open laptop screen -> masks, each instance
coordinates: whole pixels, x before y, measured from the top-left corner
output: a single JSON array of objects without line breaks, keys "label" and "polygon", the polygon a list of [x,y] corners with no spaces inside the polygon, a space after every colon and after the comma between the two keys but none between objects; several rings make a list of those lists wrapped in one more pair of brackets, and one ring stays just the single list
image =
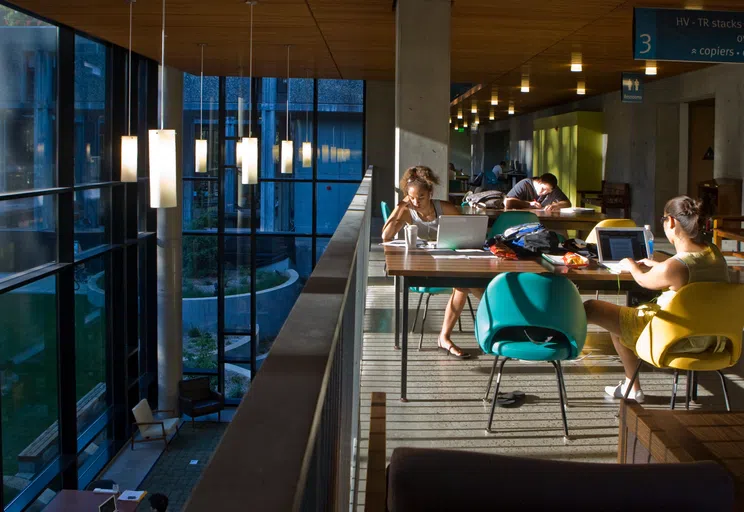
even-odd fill
[{"label": "open laptop screen", "polygon": [[625,258],[630,258],[637,261],[648,257],[648,251],[643,228],[625,228],[607,229],[597,228],[598,248],[601,262],[618,262]]},{"label": "open laptop screen", "polygon": [[110,498],[103,502],[99,507],[99,512],[116,512],[117,508],[116,499],[113,494]]}]

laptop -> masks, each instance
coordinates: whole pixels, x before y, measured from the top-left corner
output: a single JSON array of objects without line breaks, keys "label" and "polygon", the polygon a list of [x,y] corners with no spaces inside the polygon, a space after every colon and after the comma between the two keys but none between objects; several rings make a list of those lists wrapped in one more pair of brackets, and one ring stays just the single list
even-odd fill
[{"label": "laptop", "polygon": [[635,228],[596,228],[597,242],[597,247],[599,263],[615,273],[619,273],[625,271],[620,268],[621,259],[629,258],[638,261],[645,258],[649,258],[649,241],[645,229],[641,227]]},{"label": "laptop", "polygon": [[118,511],[116,499],[116,495],[112,495],[99,506],[99,512],[116,512]]},{"label": "laptop", "polygon": [[488,216],[484,215],[443,215],[439,217],[439,223],[436,249],[482,249],[485,241],[488,227]]}]

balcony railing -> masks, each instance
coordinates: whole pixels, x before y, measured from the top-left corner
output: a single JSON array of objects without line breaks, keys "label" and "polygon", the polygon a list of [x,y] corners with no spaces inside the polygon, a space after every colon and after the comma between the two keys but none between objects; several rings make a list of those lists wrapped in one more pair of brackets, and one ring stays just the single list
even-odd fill
[{"label": "balcony railing", "polygon": [[185,511],[252,510],[284,512],[298,510],[325,511],[349,509],[352,480],[352,461],[359,430],[359,366],[361,358],[363,319],[366,293],[370,235],[372,172],[368,171],[355,196],[274,343],[269,356],[253,382],[185,507]]}]

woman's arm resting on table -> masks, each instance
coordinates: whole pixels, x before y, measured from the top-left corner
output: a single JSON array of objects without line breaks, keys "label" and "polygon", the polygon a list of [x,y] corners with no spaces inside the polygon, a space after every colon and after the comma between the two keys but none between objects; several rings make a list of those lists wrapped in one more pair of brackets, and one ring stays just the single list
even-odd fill
[{"label": "woman's arm resting on table", "polygon": [[630,259],[626,259],[625,261],[633,277],[638,284],[647,289],[654,290],[661,290],[669,288],[676,290],[687,284],[689,280],[689,270],[685,264],[675,259],[669,259],[663,262],[657,262],[650,268],[640,265],[636,262]]},{"label": "woman's arm resting on table", "polygon": [[407,202],[402,201],[402,202],[398,204],[383,227],[382,234],[383,243],[393,240],[399,231],[404,227],[406,223],[410,222],[411,218]]}]

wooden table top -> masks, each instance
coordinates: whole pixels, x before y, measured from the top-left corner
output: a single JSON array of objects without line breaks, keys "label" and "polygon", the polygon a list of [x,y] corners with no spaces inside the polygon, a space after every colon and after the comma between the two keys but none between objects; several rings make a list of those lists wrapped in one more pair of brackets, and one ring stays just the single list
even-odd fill
[{"label": "wooden table top", "polygon": [[739,241],[744,241],[744,229],[722,228],[716,228],[714,231],[716,235],[722,238]]},{"label": "wooden table top", "polygon": [[[407,250],[401,247],[391,246],[385,246],[384,250],[387,273],[391,276],[416,277],[480,278],[487,279],[506,272],[523,272],[540,273],[551,272],[565,276],[574,281],[634,281],[630,273],[614,274],[593,262],[590,266],[584,269],[571,269],[559,266],[554,267],[547,262],[543,263],[540,259],[511,261],[499,259],[495,257],[479,257],[467,259],[463,258],[446,257],[438,258],[429,251],[423,249]],[[459,254],[452,251],[453,256]]]},{"label": "wooden table top", "polygon": [[[62,489],[44,510],[48,512],[98,512],[100,504],[110,497],[110,494],[98,493],[91,491],[74,490]],[[139,504],[138,502],[126,501],[117,501],[117,510],[121,512],[135,512]]]},{"label": "wooden table top", "polygon": [[496,218],[506,211],[529,211],[535,214],[541,220],[549,220],[558,221],[563,220],[571,222],[578,222],[597,223],[610,217],[605,214],[596,212],[562,213],[559,211],[551,212],[543,210],[525,209],[491,209],[475,208],[467,205],[461,207],[462,213],[468,215],[487,215],[491,218]]}]

